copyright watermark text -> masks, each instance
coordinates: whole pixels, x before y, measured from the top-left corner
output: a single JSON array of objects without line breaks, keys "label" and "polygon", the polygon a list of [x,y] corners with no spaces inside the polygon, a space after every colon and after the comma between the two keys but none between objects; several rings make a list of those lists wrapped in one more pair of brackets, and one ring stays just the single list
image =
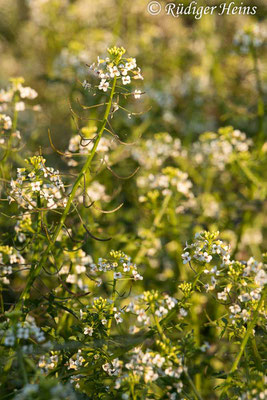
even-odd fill
[{"label": "copyright watermark text", "polygon": [[257,11],[257,6],[246,5],[242,2],[240,3],[236,3],[233,1],[229,3],[223,2],[221,4],[208,6],[198,5],[197,1],[191,1],[190,4],[186,5],[185,4],[172,2],[168,3],[164,6],[158,1],[150,1],[147,6],[147,10],[150,15],[158,15],[164,12],[166,14],[177,18],[182,15],[193,15],[197,19],[201,19],[205,15],[215,15],[213,14],[222,15],[255,15]]}]

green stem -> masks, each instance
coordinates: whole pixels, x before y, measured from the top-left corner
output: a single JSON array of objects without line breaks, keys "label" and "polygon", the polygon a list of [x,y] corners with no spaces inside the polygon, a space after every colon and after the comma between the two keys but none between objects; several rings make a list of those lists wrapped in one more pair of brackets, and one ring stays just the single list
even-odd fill
[{"label": "green stem", "polygon": [[257,346],[256,342],[255,337],[252,337],[251,340],[252,347],[255,363],[256,365],[259,370],[263,370],[262,362]]},{"label": "green stem", "polygon": [[203,400],[200,394],[195,386],[193,381],[187,371],[184,371],[184,372],[191,387],[195,395],[196,399],[201,400]]},{"label": "green stem", "polygon": [[116,78],[115,76],[113,83],[109,100],[105,111],[104,118],[101,125],[97,138],[91,151],[73,186],[67,202],[66,206],[55,231],[51,240],[42,256],[41,260],[37,266],[33,265],[30,272],[26,285],[15,308],[17,310],[21,308],[23,300],[28,297],[31,288],[36,278],[40,272],[48,257],[51,250],[52,249],[63,226],[70,209],[71,205],[73,201],[77,190],[83,177],[86,172],[90,167],[98,146],[100,140],[102,136],[107,123],[111,107],[116,85]]},{"label": "green stem", "polygon": [[258,94],[258,123],[259,125],[258,138],[260,142],[264,140],[264,93],[262,85],[261,80],[258,62],[258,58],[256,50],[254,46],[252,44],[251,49],[251,53],[253,61],[254,67],[254,71],[256,79],[256,82]]},{"label": "green stem", "polygon": [[29,383],[28,382],[27,373],[24,365],[23,354],[21,349],[20,347],[17,351],[18,361],[22,375],[24,383],[25,384]]},{"label": "green stem", "polygon": [[130,388],[132,399],[132,400],[136,400],[137,398],[137,397],[134,390],[134,383],[132,383],[130,384]]},{"label": "green stem", "polygon": [[253,330],[256,324],[259,312],[261,308],[264,303],[266,292],[266,288],[264,289],[262,293],[261,298],[254,313],[253,319],[250,322],[247,328],[246,333],[243,339],[241,344],[240,349],[234,361],[230,371],[226,380],[226,384],[221,394],[220,399],[225,397],[223,397],[225,393],[228,389],[228,385],[231,381],[231,375],[235,372],[238,367],[239,363],[244,352],[248,341]]},{"label": "green stem", "polygon": [[[162,203],[162,206],[158,213],[155,217],[153,221],[151,231],[154,232],[156,232],[155,231],[162,219],[165,213],[172,195],[173,194],[168,194],[165,198]],[[145,254],[147,250],[145,246],[141,246],[136,256],[135,255],[135,259],[137,262],[142,259],[142,258]]]},{"label": "green stem", "polygon": [[262,294],[259,302],[255,311],[253,318],[249,324],[245,335],[242,341],[240,348],[240,350],[235,359],[231,368],[230,373],[231,375],[237,369],[242,356],[246,346],[249,338],[257,321],[258,316],[260,309],[264,302],[266,291],[265,289]]},{"label": "green stem", "polygon": [[153,226],[157,227],[166,211],[167,207],[172,195],[172,192],[165,197],[165,198],[162,204],[160,211],[155,218],[153,224]]},{"label": "green stem", "polygon": [[112,317],[114,305],[116,297],[116,279],[114,279],[113,282],[112,293],[111,297],[112,303],[111,303],[109,319],[107,325],[107,334],[108,338],[110,336],[110,332],[112,323]]},{"label": "green stem", "polygon": [[155,313],[154,309],[153,307],[152,311],[155,323],[159,334],[162,340],[162,341],[166,343],[167,339],[166,335],[164,333],[162,326],[161,326],[158,318],[156,314]]}]

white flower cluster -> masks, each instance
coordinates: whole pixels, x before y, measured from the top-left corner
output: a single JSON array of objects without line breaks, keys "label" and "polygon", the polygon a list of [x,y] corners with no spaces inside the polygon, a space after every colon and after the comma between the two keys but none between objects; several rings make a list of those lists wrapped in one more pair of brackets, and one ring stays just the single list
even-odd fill
[{"label": "white flower cluster", "polygon": [[266,265],[261,262],[257,262],[252,256],[247,262],[239,262],[230,259],[230,247],[217,239],[218,232],[211,234],[207,232],[196,233],[194,242],[189,245],[187,244],[182,255],[183,263],[185,264],[191,261],[204,267],[203,273],[209,277],[211,281],[203,285],[207,292],[213,291],[218,287],[217,297],[219,301],[230,303],[229,308],[230,320],[233,325],[238,321],[242,324],[250,319],[257,304],[261,297],[261,293],[264,287],[267,283]]},{"label": "white flower cluster", "polygon": [[[196,233],[194,242],[191,244],[186,244],[184,249],[184,253],[182,254],[183,264],[189,263],[192,259],[200,263],[210,263],[215,255],[220,255],[222,258],[222,262],[221,267],[229,263],[230,255],[230,247],[226,244],[221,241],[216,239],[220,232],[216,232],[212,234],[213,236],[211,240],[209,238],[209,234],[206,232]],[[211,272],[217,273],[217,267],[215,269]],[[205,273],[209,273],[212,271],[208,271]]]},{"label": "white flower cluster", "polygon": [[223,292],[217,294],[217,296],[223,300],[228,300],[229,298],[223,297],[223,293],[227,290],[227,293],[235,292],[237,296],[234,303],[229,307],[231,323],[235,324],[237,322],[243,323],[248,321],[253,315],[253,313],[262,295],[261,293],[267,283],[267,265],[257,261],[252,257],[246,262],[241,263],[235,262],[231,262],[229,265],[228,275],[239,280],[240,284],[236,287],[232,287],[232,285],[228,285]]},{"label": "white flower cluster", "polygon": [[1,130],[7,130],[11,129],[12,125],[12,121],[10,117],[9,116],[4,114],[0,114],[0,132],[3,133],[5,133]]},{"label": "white flower cluster", "polygon": [[[101,80],[98,89],[106,92],[110,87],[110,80],[114,79],[115,77],[122,82],[123,85],[127,85],[130,84],[132,79],[137,80],[139,79],[143,80],[143,76],[141,74],[141,69],[137,65],[135,58],[127,58],[122,56],[126,51],[122,48],[113,48],[108,50],[111,56],[104,59],[98,58],[97,63],[92,64],[90,68]],[[134,98],[140,98],[141,92],[137,90],[134,94]],[[84,82],[84,87],[87,86],[87,81]]]},{"label": "white flower cluster", "polygon": [[[27,99],[31,100],[35,99],[38,95],[38,93],[33,89],[29,87],[25,87],[23,86],[24,80],[23,78],[12,78],[11,80],[10,78],[11,84],[11,85],[7,90],[1,89],[0,92],[0,104],[9,103],[11,103],[13,99],[15,94],[17,94],[22,100]],[[23,104],[20,104],[19,109],[23,108]],[[19,111],[21,110],[16,110]]]},{"label": "white flower cluster", "polygon": [[69,360],[69,364],[68,369],[71,369],[76,370],[80,367],[82,367],[82,366],[85,361],[85,360],[81,354],[81,350],[79,349],[77,354],[76,354],[72,357]]},{"label": "white flower cluster", "polygon": [[[177,300],[167,294],[160,295],[158,291],[147,291],[140,295],[135,297],[132,302],[129,303],[126,309],[126,312],[136,315],[138,324],[148,326],[152,324],[155,315],[159,320],[167,315],[169,311],[173,309],[177,305]],[[131,327],[130,330],[131,333],[134,333],[139,329],[135,327]]]},{"label": "white flower cluster", "polygon": [[262,46],[266,43],[267,34],[267,30],[265,26],[259,24],[255,24],[238,31],[234,38],[234,44],[240,48],[241,53],[246,54],[247,54],[251,51],[253,47],[258,48]]},{"label": "white flower cluster", "polygon": [[[132,279],[136,281],[139,280],[143,280],[143,278],[138,271],[136,264],[132,263],[131,257],[120,251],[116,251],[112,250],[109,254],[112,259],[107,259],[99,258],[97,263],[90,263],[91,274],[96,275],[100,272],[101,274],[109,271],[113,271],[113,278],[116,280],[123,278],[126,279]],[[102,283],[102,279],[98,279],[100,285]]]},{"label": "white flower cluster", "polygon": [[18,251],[12,247],[5,245],[7,246],[0,246],[0,284],[1,282],[6,285],[10,284],[10,280],[9,277],[13,272],[13,267],[17,265],[16,264],[20,265],[25,263],[24,259]]},{"label": "white flower cluster", "polygon": [[32,233],[32,223],[31,214],[24,213],[19,216],[19,217],[14,228],[15,231],[17,236],[18,241],[22,243],[25,242],[27,233]]},{"label": "white flower cluster", "polygon": [[[73,252],[62,252],[62,267],[59,271],[59,275],[64,275],[64,280],[68,283],[75,285],[82,291],[88,291],[88,286],[84,282],[83,274],[85,274],[89,266],[92,261],[92,256],[88,255],[81,249],[75,250],[74,248]],[[71,235],[71,230],[69,230],[69,234]]]},{"label": "white flower cluster", "polygon": [[[53,168],[45,166],[46,160],[41,156],[36,156],[25,160],[29,166],[25,168],[17,168],[17,179],[11,181],[11,190],[9,194],[9,202],[15,201],[22,207],[31,210],[37,207],[52,209],[59,207],[63,207],[66,205],[67,199],[63,197],[64,186],[58,171]],[[40,203],[38,205],[38,198]]]},{"label": "white flower cluster", "polygon": [[201,164],[209,162],[220,170],[224,169],[226,164],[230,163],[234,154],[247,152],[252,144],[252,140],[247,138],[245,133],[233,129],[228,127],[219,129],[218,134],[211,132],[205,133],[200,136],[200,141],[193,143],[192,150],[192,156],[197,164]]},{"label": "white flower cluster", "polygon": [[[7,136],[11,134],[13,138],[22,139],[19,131],[14,129],[14,132],[9,132],[12,128],[12,119],[7,113],[15,110],[15,112],[20,112],[25,110],[25,104],[23,100],[27,99],[34,100],[37,96],[37,92],[33,89],[29,87],[25,87],[21,84],[25,81],[23,78],[12,78],[10,87],[6,90],[2,89],[0,91],[0,145],[5,145],[7,140]],[[39,110],[39,106],[36,105],[31,108],[34,110]]]},{"label": "white flower cluster", "polygon": [[116,383],[116,388],[120,388],[122,385],[124,380],[128,380],[130,374],[141,380],[146,383],[151,383],[155,381],[160,378],[168,377],[169,378],[173,378],[175,382],[175,387],[178,393],[182,392],[183,385],[181,381],[177,381],[185,370],[185,368],[182,363],[182,358],[177,358],[177,365],[175,365],[171,359],[155,351],[148,349],[144,352],[139,348],[135,348],[132,353],[129,361],[123,365],[123,374],[117,378]]},{"label": "white flower cluster", "polygon": [[133,158],[141,164],[145,169],[149,169],[163,165],[166,159],[171,157],[176,158],[180,156],[184,157],[186,154],[186,150],[182,150],[181,145],[181,141],[177,138],[173,138],[167,133],[158,133],[151,138],[143,142],[142,147],[133,146],[132,150],[132,154]]},{"label": "white flower cluster", "polygon": [[106,363],[102,365],[103,370],[110,376],[117,376],[121,373],[122,369],[122,367],[123,363],[117,358],[114,359],[110,362],[112,363]]},{"label": "white flower cluster", "polygon": [[[4,145],[8,136],[7,134],[10,129],[12,128],[12,121],[10,117],[8,115],[4,114],[0,114],[0,145]],[[0,104],[0,112],[3,108]],[[19,132],[15,134],[19,136],[20,136]]]},{"label": "white flower cluster", "polygon": [[236,399],[241,400],[265,400],[267,397],[267,389],[265,389],[262,391],[261,391],[257,388],[253,388],[255,389],[247,390],[246,390],[243,394]]},{"label": "white flower cluster", "polygon": [[43,332],[40,328],[36,326],[34,319],[34,318],[30,317],[29,316],[25,322],[20,322],[16,323],[16,325],[11,328],[6,332],[4,340],[4,345],[7,346],[14,346],[16,339],[28,340],[30,338],[35,340],[39,343],[44,341],[45,340],[45,336]]},{"label": "white flower cluster", "polygon": [[38,365],[41,369],[46,371],[56,368],[59,359],[57,354],[54,354],[49,356],[47,355],[42,355],[39,360]]},{"label": "white flower cluster", "polygon": [[202,232],[195,235],[195,241],[191,244],[187,244],[182,255],[183,263],[184,265],[192,261],[206,267],[203,271],[210,279],[210,283],[206,283],[204,286],[207,292],[214,290],[217,284],[217,277],[222,275],[223,271],[225,271],[226,266],[230,264],[230,246],[217,239],[219,232],[217,232],[210,234],[207,232]]},{"label": "white flower cluster", "polygon": [[177,168],[171,167],[167,167],[162,169],[162,173],[155,174],[151,173],[147,175],[138,177],[137,184],[140,188],[144,188],[147,192],[147,188],[156,189],[161,190],[163,195],[165,196],[173,193],[178,192],[184,196],[189,199],[193,199],[194,196],[191,190],[193,185],[190,179],[188,179],[188,173],[184,172]]}]

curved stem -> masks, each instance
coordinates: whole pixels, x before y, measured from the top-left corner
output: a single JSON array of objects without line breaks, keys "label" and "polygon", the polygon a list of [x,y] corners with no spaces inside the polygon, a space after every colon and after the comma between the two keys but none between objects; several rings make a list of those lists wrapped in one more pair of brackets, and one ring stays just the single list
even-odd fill
[{"label": "curved stem", "polygon": [[102,123],[97,138],[91,151],[73,186],[67,202],[66,206],[55,231],[50,243],[48,245],[38,265],[37,266],[33,265],[30,272],[26,285],[15,308],[17,311],[21,306],[23,300],[28,297],[30,290],[35,279],[40,272],[49,255],[51,249],[52,249],[63,226],[70,209],[71,205],[73,201],[77,190],[83,177],[86,172],[90,167],[98,146],[100,140],[103,134],[109,115],[115,90],[116,84],[116,78],[115,76],[113,83],[108,104],[107,105]]}]

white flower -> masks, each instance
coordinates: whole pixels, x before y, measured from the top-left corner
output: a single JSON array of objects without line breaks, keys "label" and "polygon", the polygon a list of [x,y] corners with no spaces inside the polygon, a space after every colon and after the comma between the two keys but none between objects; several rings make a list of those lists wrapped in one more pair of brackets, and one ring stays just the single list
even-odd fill
[{"label": "white flower", "polygon": [[187,316],[188,313],[187,312],[184,308],[180,308],[179,314],[183,317]]},{"label": "white flower", "polygon": [[83,265],[76,265],[75,269],[76,269],[77,274],[80,274],[86,272],[86,267]]},{"label": "white flower", "polygon": [[258,286],[263,287],[266,283],[267,285],[267,276],[266,272],[262,269],[260,269],[257,273],[255,277],[255,282]]},{"label": "white flower", "polygon": [[129,328],[129,332],[130,334],[134,334],[139,332],[139,328],[138,328],[135,326],[130,326]]},{"label": "white flower", "polygon": [[68,283],[74,284],[76,282],[76,278],[75,274],[72,274],[68,275],[68,276],[66,280],[67,284]]},{"label": "white flower", "polygon": [[116,76],[118,77],[120,76],[120,72],[117,67],[118,66],[114,66],[112,67],[108,67],[110,77],[113,78]]},{"label": "white flower", "polygon": [[121,318],[121,313],[120,312],[116,312],[114,315],[114,319],[115,318],[117,324],[124,322],[123,321],[122,316]]},{"label": "white flower", "polygon": [[248,311],[245,309],[243,309],[241,313],[241,316],[245,323],[248,319],[249,319],[250,315]]},{"label": "white flower", "polygon": [[33,191],[40,191],[40,188],[41,182],[37,181],[36,182],[32,182],[31,185]]},{"label": "white flower", "polygon": [[255,289],[255,290],[250,292],[250,296],[251,296],[253,300],[259,300],[261,298],[260,289]]},{"label": "white flower", "polygon": [[25,109],[25,103],[23,102],[17,102],[15,105],[16,112],[17,111],[24,111]]},{"label": "white flower", "polygon": [[206,340],[204,343],[200,348],[200,349],[202,352],[206,352],[206,349],[207,351],[210,347],[210,345]]},{"label": "white flower", "polygon": [[99,87],[98,85],[99,90],[103,90],[104,92],[108,92],[107,91],[109,87],[109,83],[104,79],[103,78],[100,82]]},{"label": "white flower", "polygon": [[209,263],[212,259],[212,256],[210,255],[206,252],[204,252],[203,257],[205,261],[205,262]]},{"label": "white flower", "polygon": [[23,98],[34,99],[38,96],[37,92],[33,89],[29,87],[22,87],[22,85],[19,89],[20,93],[20,97]]},{"label": "white flower", "polygon": [[239,295],[238,298],[241,302],[246,302],[250,300],[251,299],[250,294],[246,293]]},{"label": "white flower", "polygon": [[158,317],[162,317],[162,316],[167,314],[168,312],[168,310],[162,306],[160,306],[158,310],[155,311],[155,313]]},{"label": "white flower", "polygon": [[13,335],[9,335],[5,337],[4,344],[6,346],[13,346],[15,342],[15,336]]},{"label": "white flower", "polygon": [[236,314],[240,312],[241,310],[240,306],[237,304],[235,304],[229,307],[229,308],[232,314]]},{"label": "white flower", "polygon": [[123,76],[122,79],[123,86],[124,85],[130,84],[131,80],[130,76],[126,75],[128,76]]},{"label": "white flower", "polygon": [[134,279],[135,280],[143,280],[143,276],[141,276],[135,269],[132,271],[132,275]]},{"label": "white flower", "polygon": [[108,363],[106,363],[102,365],[103,370],[106,371],[110,368],[110,364]]},{"label": "white flower", "polygon": [[152,363],[158,367],[161,368],[164,362],[165,362],[165,358],[160,356],[160,354],[156,354],[154,358],[152,359]]},{"label": "white flower", "polygon": [[224,291],[222,292],[217,293],[217,296],[219,300],[223,300],[226,301],[227,299],[227,295]]},{"label": "white flower", "polygon": [[91,327],[85,327],[84,330],[84,334],[87,335],[92,336],[93,332],[93,328]]},{"label": "white flower", "polygon": [[91,84],[89,83],[88,83],[85,79],[82,84],[83,88],[87,90],[89,90],[91,88]]},{"label": "white flower", "polygon": [[129,272],[130,270],[130,264],[128,263],[123,263],[123,271],[125,272]]},{"label": "white flower", "polygon": [[181,257],[182,257],[183,261],[183,264],[185,264],[189,262],[190,262],[191,258],[189,254],[189,252],[184,252],[186,253],[183,253]]},{"label": "white flower", "polygon": [[4,114],[0,114],[0,128],[2,124],[3,129],[7,130],[10,129],[11,129],[12,125],[12,121],[10,117]]},{"label": "white flower", "polygon": [[137,318],[138,322],[142,322],[142,321],[146,320],[147,316],[145,311],[144,309],[140,309],[136,311],[136,312],[138,316]]},{"label": "white flower", "polygon": [[122,276],[121,272],[114,272],[114,278],[115,280],[118,279],[122,278]]},{"label": "white flower", "polygon": [[141,90],[135,90],[134,93],[134,98],[136,99],[140,99],[141,95]]}]

